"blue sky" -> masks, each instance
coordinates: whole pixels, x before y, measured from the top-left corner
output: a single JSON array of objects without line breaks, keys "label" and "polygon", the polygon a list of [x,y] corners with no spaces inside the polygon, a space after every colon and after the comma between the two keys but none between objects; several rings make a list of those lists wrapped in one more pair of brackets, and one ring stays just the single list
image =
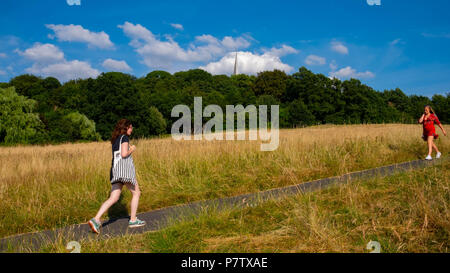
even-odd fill
[{"label": "blue sky", "polygon": [[215,74],[231,74],[236,50],[239,58],[238,72],[252,75],[262,70],[282,69],[291,75],[304,65],[314,72],[341,79],[356,78],[380,91],[399,87],[407,94],[429,95],[450,93],[450,1],[444,0],[425,1],[413,0],[380,0],[381,5],[368,5],[367,0],[260,1],[139,1],[124,1],[80,0],[80,5],[69,5],[66,0],[1,0],[0,5],[2,10],[0,36],[0,81],[9,81],[12,77],[26,73],[56,77],[63,82],[76,77],[96,77],[99,73],[109,71],[122,71],[139,77],[158,69],[174,72],[199,67]]}]

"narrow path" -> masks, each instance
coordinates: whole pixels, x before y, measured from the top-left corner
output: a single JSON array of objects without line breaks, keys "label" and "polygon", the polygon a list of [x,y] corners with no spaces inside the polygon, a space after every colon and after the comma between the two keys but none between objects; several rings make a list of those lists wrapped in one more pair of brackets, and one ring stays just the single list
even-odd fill
[{"label": "narrow path", "polygon": [[148,222],[145,226],[132,229],[128,228],[128,217],[110,220],[102,224],[101,233],[100,235],[93,234],[87,224],[74,225],[54,230],[47,230],[40,232],[28,233],[15,235],[0,239],[0,252],[6,252],[9,247],[20,246],[26,246],[27,249],[34,251],[39,251],[40,247],[52,242],[59,240],[66,243],[70,241],[79,241],[83,239],[101,239],[130,234],[142,233],[151,231],[155,231],[165,227],[169,224],[169,219],[178,220],[188,216],[196,215],[208,208],[214,208],[218,210],[226,208],[252,206],[269,199],[276,199],[286,196],[309,192],[324,189],[330,186],[348,182],[355,179],[391,175],[398,172],[425,167],[436,164],[448,159],[448,157],[437,160],[429,161],[421,160],[417,160],[349,173],[344,175],[320,179],[295,185],[277,188],[259,192],[240,195],[231,197],[201,201],[180,205],[172,206],[139,214],[139,218]]}]

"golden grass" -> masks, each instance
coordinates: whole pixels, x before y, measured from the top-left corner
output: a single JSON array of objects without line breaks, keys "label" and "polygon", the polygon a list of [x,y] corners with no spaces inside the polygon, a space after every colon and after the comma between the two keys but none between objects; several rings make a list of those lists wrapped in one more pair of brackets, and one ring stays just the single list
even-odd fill
[{"label": "golden grass", "polygon": [[[82,252],[207,252],[283,252],[370,252],[366,248],[369,241],[378,241],[381,246],[381,252],[422,252],[437,252],[448,253],[450,249],[450,209],[448,205],[450,200],[450,161],[446,160],[441,164],[384,178],[378,177],[366,180],[359,180],[323,191],[268,201],[257,206],[240,209],[228,209],[223,211],[209,210],[195,217],[173,223],[160,231],[100,240],[80,242]],[[66,240],[50,244],[40,251],[44,252],[67,252],[65,248]]]},{"label": "golden grass", "polygon": [[[427,153],[425,143],[420,139],[421,127],[417,125],[381,125],[321,126],[280,131],[280,146],[275,152],[261,152],[259,141],[175,141],[170,138],[131,141],[138,147],[133,155],[138,179],[142,191],[139,212],[194,201],[235,195],[289,185],[324,177],[421,158]],[[93,217],[101,204],[110,195],[109,170],[111,162],[111,145],[107,142],[37,146],[1,147],[0,152],[0,237],[84,222]],[[131,194],[124,190],[123,200],[110,210],[110,217],[126,215]],[[450,147],[448,138],[443,137],[437,141],[438,147],[445,153]]]}]

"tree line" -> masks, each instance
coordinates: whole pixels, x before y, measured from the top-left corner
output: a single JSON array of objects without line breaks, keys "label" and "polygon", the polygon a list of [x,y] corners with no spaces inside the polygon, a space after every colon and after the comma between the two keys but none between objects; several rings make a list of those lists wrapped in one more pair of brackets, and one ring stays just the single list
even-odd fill
[{"label": "tree line", "polygon": [[204,70],[196,69],[178,72],[173,74],[163,71],[154,71],[141,78],[128,74],[117,72],[103,73],[95,79],[91,78],[72,80],[62,84],[54,77],[43,78],[28,74],[18,76],[5,83],[0,83],[0,143],[4,144],[27,143],[31,144],[108,140],[116,122],[121,118],[127,118],[133,122],[135,137],[147,137],[169,133],[173,122],[178,118],[171,118],[171,111],[174,106],[180,104],[188,105],[193,113],[194,97],[201,96],[205,105],[215,104],[224,109],[226,105],[280,105],[280,128],[289,128],[323,124],[400,123],[415,123],[427,104],[431,105],[442,122],[448,123],[450,119],[450,93],[445,96],[436,94],[431,99],[425,96],[415,95],[407,95],[400,89],[377,91],[355,79],[342,81],[335,78],[331,79],[322,74],[316,74],[302,66],[296,73],[289,75],[279,70],[261,72],[256,75],[212,75]]}]

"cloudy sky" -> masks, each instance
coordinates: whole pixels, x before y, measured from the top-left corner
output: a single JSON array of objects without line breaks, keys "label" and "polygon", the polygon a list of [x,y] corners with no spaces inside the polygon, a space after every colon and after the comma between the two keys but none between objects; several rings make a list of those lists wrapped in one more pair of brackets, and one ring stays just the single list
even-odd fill
[{"label": "cloudy sky", "polygon": [[367,0],[249,1],[164,1],[42,0],[1,0],[0,5],[2,12],[0,19],[0,81],[8,81],[14,76],[29,73],[45,77],[52,76],[63,82],[75,78],[95,77],[106,71],[120,71],[140,77],[154,70],[164,70],[172,73],[193,68],[201,68],[213,74],[230,74],[233,70],[235,55],[238,51],[238,73],[255,74],[260,71],[278,69],[290,74],[294,73],[303,65],[314,72],[341,79],[356,78],[380,91],[400,87],[406,94],[419,94],[428,96],[450,92],[450,0],[423,1],[415,0],[380,0],[380,5],[369,5]]}]

